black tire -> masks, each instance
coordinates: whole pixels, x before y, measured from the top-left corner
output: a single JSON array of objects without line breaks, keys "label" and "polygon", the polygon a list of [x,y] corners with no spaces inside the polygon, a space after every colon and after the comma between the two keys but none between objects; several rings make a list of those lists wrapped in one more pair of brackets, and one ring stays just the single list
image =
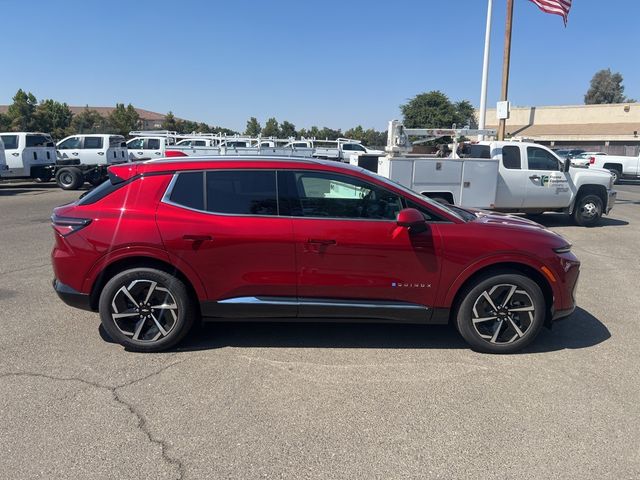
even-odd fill
[{"label": "black tire", "polygon": [[72,167],[67,168],[62,168],[56,172],[56,182],[59,187],[64,190],[77,190],[83,185],[84,181],[84,175],[78,168]]},{"label": "black tire", "polygon": [[613,177],[613,183],[616,184],[620,181],[622,174],[621,170],[618,168],[610,168],[608,169]]},{"label": "black tire", "polygon": [[180,279],[166,272],[150,268],[135,268],[118,273],[106,283],[100,295],[99,310],[102,324],[111,338],[129,350],[143,352],[156,352],[168,349],[180,342],[192,327],[197,313],[193,300],[186,286]]},{"label": "black tire", "polygon": [[[462,336],[474,350],[487,353],[506,354],[521,350],[535,339],[544,323],[547,308],[543,293],[535,281],[517,272],[504,272],[483,276],[463,291],[455,316],[456,327]],[[493,305],[486,300],[485,292],[491,298]],[[488,319],[479,322],[478,319]],[[494,305],[498,311],[493,310]]]},{"label": "black tire", "polygon": [[573,213],[573,218],[576,224],[587,227],[592,227],[599,223],[603,212],[603,203],[601,199],[598,195],[588,194],[578,198],[575,205]]}]

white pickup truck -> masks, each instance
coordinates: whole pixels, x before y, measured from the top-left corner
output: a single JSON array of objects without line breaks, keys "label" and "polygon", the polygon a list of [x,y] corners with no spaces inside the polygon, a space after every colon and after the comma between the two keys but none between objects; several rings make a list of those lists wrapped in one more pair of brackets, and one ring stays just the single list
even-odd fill
[{"label": "white pickup truck", "polygon": [[[389,154],[377,160],[377,173],[426,196],[463,207],[488,209],[504,212],[520,212],[530,214],[540,214],[544,212],[564,212],[572,215],[577,225],[592,226],[598,223],[602,215],[609,213],[615,202],[616,192],[612,190],[613,178],[607,170],[597,169],[573,168],[568,160],[563,161],[547,148],[539,144],[519,142],[482,142],[468,146],[461,158],[437,158],[409,154],[411,147],[408,135],[415,135],[418,129],[403,132],[403,126],[396,121],[390,123],[387,150]],[[350,163],[362,166],[357,158],[353,156]]]},{"label": "white pickup truck", "polygon": [[56,160],[56,152],[55,145],[49,134],[34,132],[5,132],[0,134],[0,138],[3,142],[8,169],[0,171],[0,177],[5,178],[29,178],[41,181],[47,181],[51,179],[54,165]]},{"label": "white pickup truck", "polygon": [[[357,141],[349,139],[340,138],[335,141],[324,142],[320,141],[307,141],[310,146],[315,148],[313,155],[314,157],[322,159],[336,160],[346,162],[350,162],[350,158],[355,155],[384,156],[385,152],[378,150],[369,149]],[[297,146],[302,142],[298,141],[293,143]]]},{"label": "white pickup truck", "polygon": [[594,155],[589,158],[589,168],[597,168],[609,170],[614,179],[614,183],[617,183],[620,179],[627,178],[640,178],[640,156],[624,156],[602,155]]}]

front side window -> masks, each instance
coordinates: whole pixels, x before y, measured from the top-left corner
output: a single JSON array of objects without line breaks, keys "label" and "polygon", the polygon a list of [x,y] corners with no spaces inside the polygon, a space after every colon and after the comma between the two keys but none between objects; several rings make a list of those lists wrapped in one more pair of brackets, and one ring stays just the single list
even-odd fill
[{"label": "front side window", "polygon": [[213,213],[236,215],[278,215],[276,176],[276,172],[268,170],[236,170],[224,171],[207,171],[206,176],[206,209]]},{"label": "front side window", "polygon": [[130,149],[143,149],[144,139],[133,139],[127,143],[127,148]]},{"label": "front side window", "polygon": [[46,146],[51,141],[50,138],[44,135],[26,135],[26,147],[41,147]]},{"label": "front side window", "polygon": [[81,138],[79,137],[72,137],[65,140],[59,144],[57,148],[60,150],[75,149],[76,149],[80,148],[81,142]]},{"label": "front side window", "polygon": [[16,135],[2,135],[1,138],[3,142],[5,150],[10,150],[17,149],[18,147],[18,136]]},{"label": "front side window", "polygon": [[527,154],[529,170],[546,170],[559,171],[559,163],[555,156],[549,152],[543,149],[535,147],[527,147]]},{"label": "front side window", "polygon": [[291,215],[296,216],[324,218],[340,218],[382,220],[395,220],[402,207],[402,202],[399,196],[381,187],[358,179],[343,175],[330,173],[309,171],[307,172],[290,172],[287,184],[283,189],[287,194],[288,205]]},{"label": "front side window", "polygon": [[84,142],[84,144],[83,148],[86,149],[101,149],[103,146],[103,138],[101,137],[85,137]]}]

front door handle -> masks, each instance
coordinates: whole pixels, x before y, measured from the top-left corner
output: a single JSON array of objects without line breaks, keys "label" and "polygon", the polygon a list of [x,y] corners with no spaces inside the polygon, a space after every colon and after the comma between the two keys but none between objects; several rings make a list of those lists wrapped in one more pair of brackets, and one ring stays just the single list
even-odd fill
[{"label": "front door handle", "polygon": [[183,236],[183,240],[188,241],[198,242],[209,241],[213,240],[213,237],[209,235],[190,235],[188,234]]},{"label": "front door handle", "polygon": [[307,243],[313,244],[324,245],[334,245],[337,243],[336,240],[332,239],[309,239]]},{"label": "front door handle", "polygon": [[528,177],[532,180],[540,180],[541,177],[537,175],[533,175]]}]

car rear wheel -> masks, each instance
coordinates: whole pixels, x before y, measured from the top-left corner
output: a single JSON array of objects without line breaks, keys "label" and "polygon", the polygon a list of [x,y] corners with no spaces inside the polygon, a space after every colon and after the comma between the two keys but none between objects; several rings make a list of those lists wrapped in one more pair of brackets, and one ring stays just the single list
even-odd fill
[{"label": "car rear wheel", "polygon": [[476,350],[488,353],[512,353],[523,348],[536,338],[544,322],[546,307],[544,297],[538,284],[529,278],[519,273],[505,273],[479,279],[464,293],[455,318],[457,329],[466,341]]},{"label": "car rear wheel", "polygon": [[590,227],[596,225],[599,221],[602,215],[603,209],[603,203],[599,196],[590,194],[580,197],[576,203],[573,214],[573,217],[576,223],[581,226]]},{"label": "car rear wheel", "polygon": [[193,324],[196,313],[192,299],[186,286],[179,278],[162,271],[150,268],[135,268],[118,274],[108,281],[101,293],[99,303],[99,310],[102,323],[110,337],[132,351],[153,352],[165,350],[177,344],[188,332]]},{"label": "car rear wheel", "polygon": [[83,185],[84,181],[84,177],[81,171],[77,168],[72,167],[70,168],[63,168],[59,170],[56,174],[56,182],[58,186],[64,190],[77,190]]},{"label": "car rear wheel", "polygon": [[617,184],[621,177],[622,173],[618,168],[610,168],[609,171],[611,174],[613,178],[613,183],[616,184]]}]

